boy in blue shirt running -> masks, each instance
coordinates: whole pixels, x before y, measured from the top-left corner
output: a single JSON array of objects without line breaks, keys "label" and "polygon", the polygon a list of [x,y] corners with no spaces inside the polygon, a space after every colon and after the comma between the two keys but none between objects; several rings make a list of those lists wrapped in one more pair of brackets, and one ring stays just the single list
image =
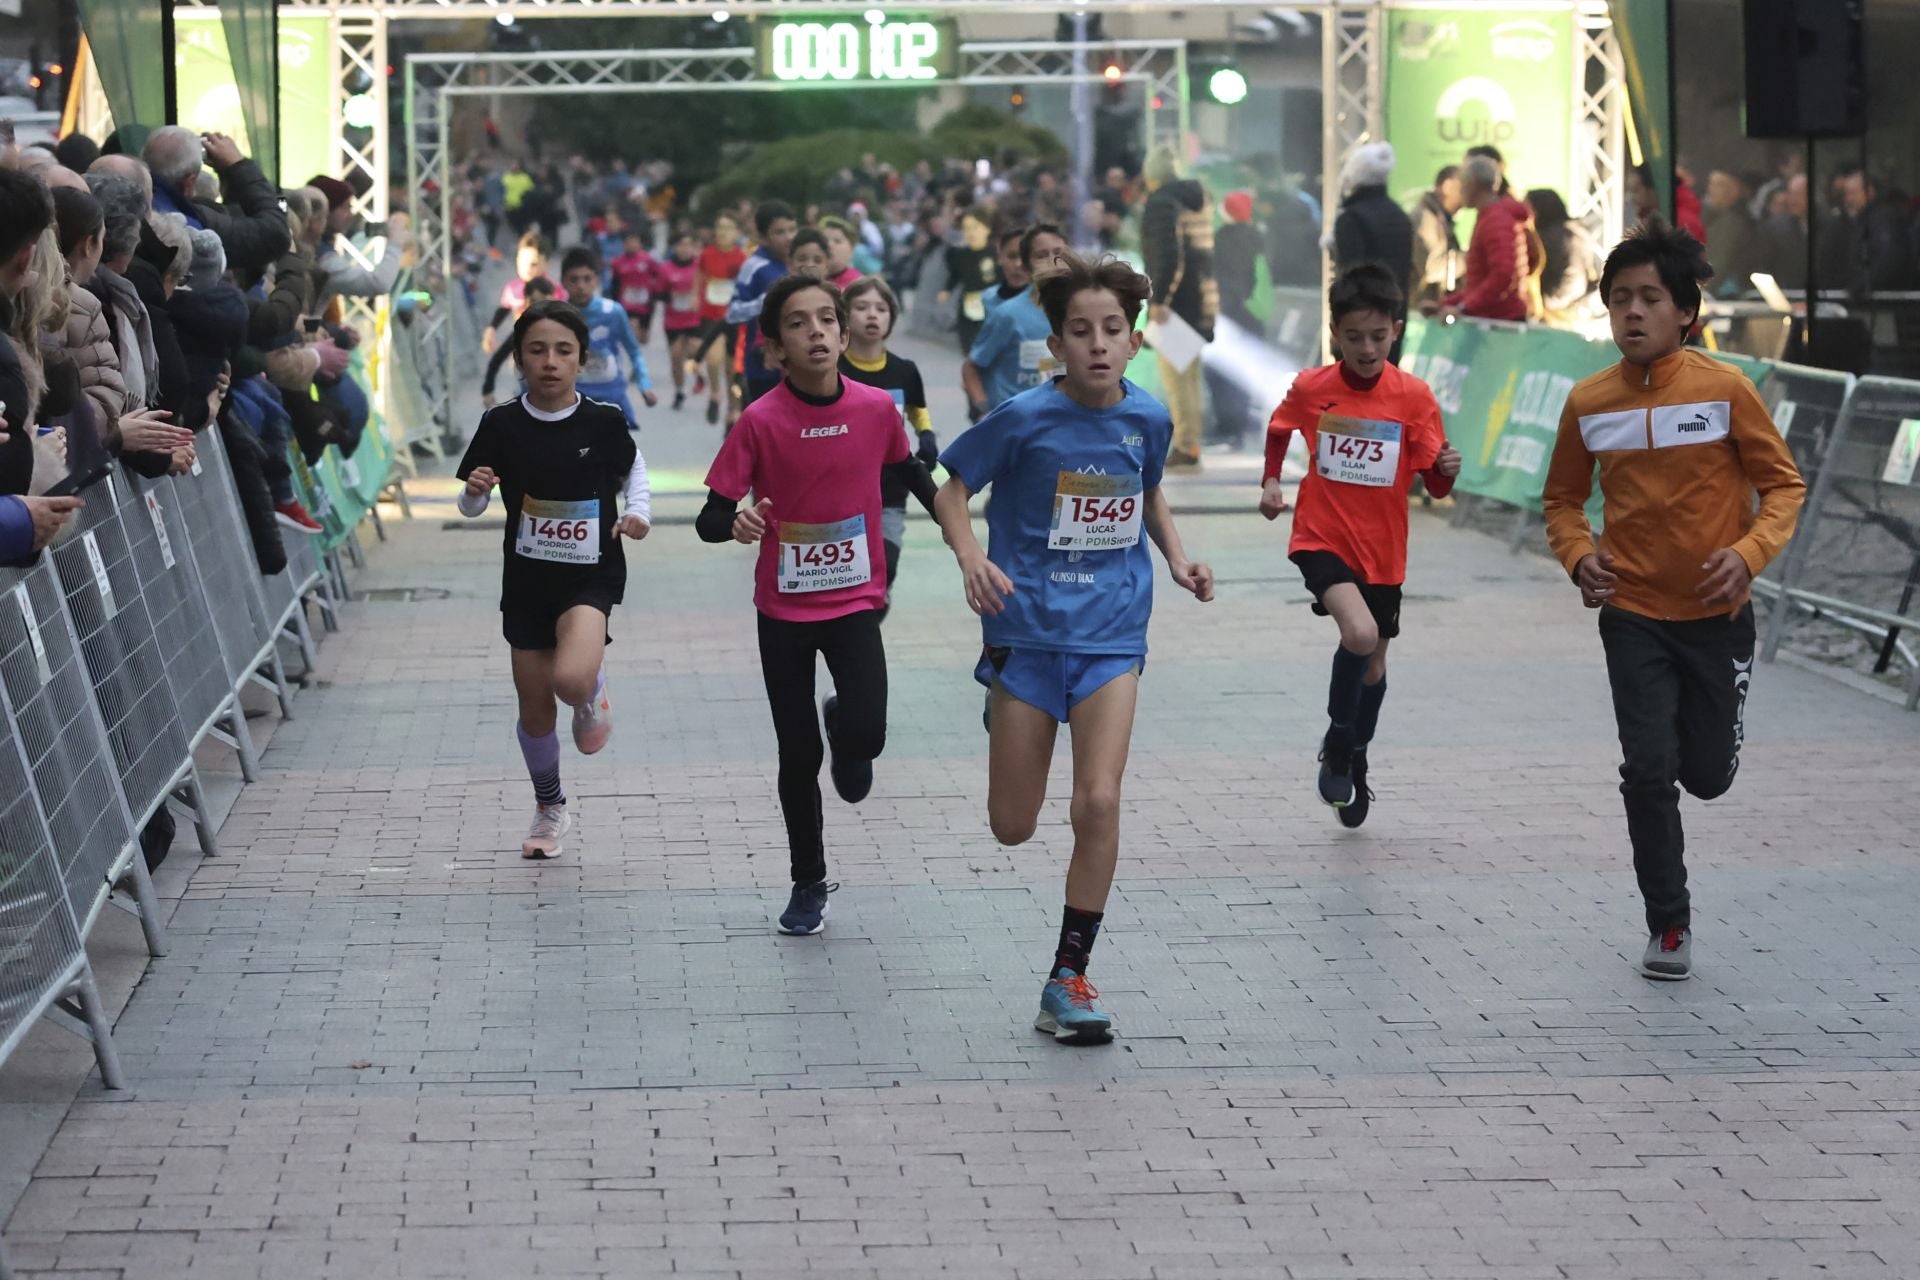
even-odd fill
[{"label": "boy in blue shirt running", "polygon": [[643,354],[622,306],[601,294],[601,262],[595,250],[583,246],[569,250],[562,259],[562,285],[571,303],[581,312],[588,326],[589,336],[577,388],[581,395],[613,405],[624,413],[630,431],[640,430],[620,367],[619,354],[624,351],[632,368],[632,377],[649,409],[657,404]]},{"label": "boy in blue shirt running", "polygon": [[[993,303],[962,367],[962,382],[970,407],[970,419],[974,422],[1020,392],[1047,383],[1056,371],[1046,345],[1053,331],[1038,301],[1037,282],[1010,298]],[[1019,265],[1030,278],[1048,272],[1057,255],[1068,250],[1068,243],[1058,226],[1042,222],[1029,228],[1020,236]]]},{"label": "boy in blue shirt running", "polygon": [[[1085,973],[1114,877],[1118,851],[1120,795],[1152,605],[1153,569],[1142,531],[1161,549],[1175,583],[1205,603],[1213,597],[1213,572],[1187,557],[1160,484],[1173,429],[1167,409],[1121,376],[1142,342],[1134,326],[1151,290],[1148,279],[1114,258],[1091,263],[1063,251],[1036,285],[1051,328],[1047,346],[1064,375],[1015,396],[953,442],[940,459],[951,475],[936,497],[936,515],[962,569],[969,606],[982,618],[985,647],[975,677],[989,687],[989,817],[1002,844],[1021,845],[1035,832],[1059,723],[1073,728],[1072,860],[1067,874],[1064,918],[1034,1027],[1065,1043],[1094,1044],[1110,1041],[1113,1024]],[[983,551],[973,532],[966,502],[989,484],[995,489],[988,514],[989,547]]]}]

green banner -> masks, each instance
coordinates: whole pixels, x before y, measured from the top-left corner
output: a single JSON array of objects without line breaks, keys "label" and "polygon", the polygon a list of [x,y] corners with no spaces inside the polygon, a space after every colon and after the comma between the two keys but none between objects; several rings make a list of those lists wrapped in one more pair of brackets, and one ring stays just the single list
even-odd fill
[{"label": "green banner", "polygon": [[1608,0],[1624,63],[1634,135],[1638,141],[1642,161],[1651,173],[1660,208],[1673,215],[1674,160],[1672,87],[1670,80],[1669,15],[1671,0]]},{"label": "green banner", "polygon": [[220,11],[242,112],[248,123],[253,157],[266,175],[278,173],[278,150],[277,51],[275,37],[275,0],[221,0]]},{"label": "green banner", "polygon": [[[1562,412],[1574,384],[1620,359],[1614,344],[1555,329],[1466,322],[1442,323],[1414,316],[1408,322],[1401,366],[1430,385],[1440,406],[1449,440],[1464,455],[1456,490],[1537,512]],[[1772,365],[1749,357],[1710,353],[1741,370],[1758,386],[1770,375]],[[1598,528],[1601,504],[1597,491],[1588,512]]]},{"label": "green banner", "polygon": [[165,58],[160,6],[147,0],[80,0],[80,20],[116,127],[145,126],[148,130],[168,123],[165,112]]},{"label": "green banner", "polygon": [[1441,167],[1460,162],[1467,148],[1478,145],[1496,146],[1506,159],[1509,180],[1518,195],[1535,186],[1570,192],[1576,184],[1571,151],[1572,115],[1573,16],[1567,11],[1530,13],[1520,9],[1419,9],[1390,10],[1385,78],[1385,127],[1397,155],[1392,187],[1397,199],[1409,205],[1427,190]]},{"label": "green banner", "polygon": [[260,160],[264,171],[284,186],[299,186],[316,173],[330,172],[330,140],[328,130],[330,87],[329,55],[330,19],[324,15],[283,15],[278,23],[279,137],[277,168],[255,141],[229,49],[227,25],[210,9],[205,17],[183,11],[177,14],[176,80],[181,123],[196,130],[228,133],[240,143],[243,152]]}]

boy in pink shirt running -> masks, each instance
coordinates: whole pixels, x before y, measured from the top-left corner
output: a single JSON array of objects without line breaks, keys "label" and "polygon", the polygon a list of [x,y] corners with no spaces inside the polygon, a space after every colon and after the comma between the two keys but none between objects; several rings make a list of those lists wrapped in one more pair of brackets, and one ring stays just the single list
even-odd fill
[{"label": "boy in pink shirt running", "polygon": [[[695,525],[702,541],[760,543],[755,592],[761,660],[779,751],[779,794],[789,839],[793,890],[778,925],[784,934],[817,934],[823,929],[832,885],[827,884],[819,774],[824,754],[814,708],[815,654],[824,656],[836,687],[822,708],[835,790],[849,805],[863,800],[872,786],[872,762],[885,747],[887,674],[879,621],[886,594],[881,522],[883,469],[900,479],[931,514],[935,487],[923,463],[910,452],[891,394],[842,378],[838,364],[848,342],[848,309],[840,290],[808,276],[787,276],[770,288],[758,321],[766,357],[784,371],[782,382],[743,411],[708,473],[709,498]],[[737,509],[750,493],[756,500],[748,510]]]}]

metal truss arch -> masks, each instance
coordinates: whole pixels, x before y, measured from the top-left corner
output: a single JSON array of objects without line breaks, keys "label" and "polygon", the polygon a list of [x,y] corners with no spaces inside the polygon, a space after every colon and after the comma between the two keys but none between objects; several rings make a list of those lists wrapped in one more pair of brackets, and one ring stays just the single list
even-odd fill
[{"label": "metal truss arch", "polygon": [[[451,143],[451,108],[461,97],[503,95],[807,91],[808,87],[761,80],[752,49],[583,50],[502,54],[460,53],[410,55],[405,64],[407,178],[415,213],[422,266],[438,275],[424,282],[445,303],[417,316],[425,391],[434,421],[411,434],[414,442],[436,447],[431,434],[451,435],[451,391],[458,378],[448,287],[456,272],[451,229],[455,181]],[[1077,46],[1050,42],[963,42],[956,75],[921,85],[1114,84],[1103,60],[1118,59],[1118,82],[1139,86],[1145,99],[1142,120],[1145,144],[1183,139],[1190,129],[1189,82],[1185,41],[1122,40]],[[1075,49],[1098,58],[1074,59]]]}]

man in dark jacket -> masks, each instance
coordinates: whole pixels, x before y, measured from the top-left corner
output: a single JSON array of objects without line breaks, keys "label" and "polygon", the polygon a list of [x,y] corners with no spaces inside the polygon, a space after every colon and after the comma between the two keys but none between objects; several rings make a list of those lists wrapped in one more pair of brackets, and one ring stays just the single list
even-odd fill
[{"label": "man in dark jacket", "polygon": [[[191,226],[205,226],[220,235],[229,264],[243,276],[262,271],[290,248],[291,236],[282,199],[255,162],[241,155],[237,144],[227,135],[212,133],[201,138],[178,126],[165,126],[152,131],[142,154],[153,174],[155,210],[180,212]],[[193,182],[204,166],[211,166],[220,179],[224,204],[197,202],[192,196]]]},{"label": "man in dark jacket", "polygon": [[[1220,300],[1214,272],[1214,239],[1211,204],[1202,183],[1182,177],[1175,150],[1162,146],[1150,155],[1142,172],[1149,192],[1141,220],[1141,247],[1145,268],[1152,283],[1151,316],[1161,326],[1176,316],[1207,342],[1211,342]],[[1162,353],[1157,360],[1164,394],[1174,427],[1167,466],[1198,467],[1205,420],[1202,361],[1197,358],[1184,369],[1178,369]]]},{"label": "man in dark jacket", "polygon": [[1403,298],[1410,294],[1413,250],[1413,222],[1387,192],[1395,157],[1392,145],[1382,142],[1360,146],[1349,156],[1342,175],[1346,194],[1334,224],[1334,263],[1336,274],[1367,261],[1385,266],[1399,283]]},{"label": "man in dark jacket", "polygon": [[1822,234],[1821,279],[1822,287],[1840,287],[1861,298],[1875,291],[1899,290],[1911,287],[1913,280],[1913,260],[1905,220],[1896,202],[1883,198],[1874,180],[1857,165],[1842,170],[1838,179],[1842,215],[1829,221]]}]

